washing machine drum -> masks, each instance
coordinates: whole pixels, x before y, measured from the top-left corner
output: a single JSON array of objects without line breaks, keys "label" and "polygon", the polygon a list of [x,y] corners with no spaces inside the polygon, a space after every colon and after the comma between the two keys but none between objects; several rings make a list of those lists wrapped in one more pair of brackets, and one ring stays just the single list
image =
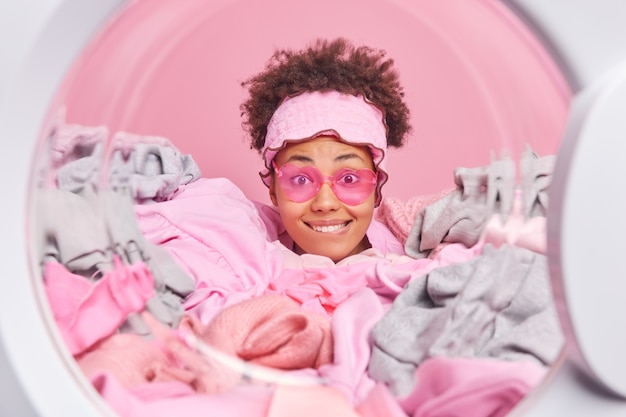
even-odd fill
[{"label": "washing machine drum", "polygon": [[[619,113],[626,103],[625,71],[618,68],[579,93],[541,39],[509,5],[496,1],[464,1],[450,7],[440,2],[381,2],[364,6],[359,1],[302,3],[274,0],[270,5],[251,1],[105,2],[91,12],[66,3],[55,12],[4,104],[0,132],[34,143],[34,153],[22,152],[30,182],[13,184],[27,194],[22,226],[9,225],[25,239],[26,257],[7,247],[24,279],[14,294],[17,304],[4,294],[1,365],[24,389],[4,390],[7,410],[40,415],[100,415],[113,409],[122,415],[156,415],[200,409],[197,394],[227,390],[204,404],[204,410],[259,414],[259,403],[273,416],[304,403],[351,415],[368,415],[380,403],[399,415],[419,413],[418,402],[441,412],[470,404],[477,413],[499,404],[469,393],[481,383],[487,396],[485,373],[503,375],[491,400],[508,396],[509,409],[570,359],[604,390],[618,396],[626,394],[620,365],[612,360],[624,349],[613,319],[622,315],[619,291],[609,291],[621,266],[616,240],[621,230],[620,158],[625,128]],[[314,372],[288,374],[225,356],[201,337],[241,332],[247,318],[270,332],[258,332],[255,347],[286,330],[263,315],[272,307],[317,327],[319,315],[295,314],[292,303],[306,298],[301,289],[283,288],[291,297],[286,304],[248,305],[251,288],[210,290],[226,268],[239,279],[247,273],[218,248],[238,249],[236,239],[211,246],[178,245],[187,234],[210,243],[212,228],[241,211],[252,227],[279,227],[258,173],[263,165],[242,131],[239,107],[245,96],[241,82],[260,70],[276,47],[300,48],[316,38],[340,36],[387,51],[399,70],[414,129],[407,145],[387,152],[388,180],[370,239],[377,249],[445,263],[445,249],[464,245],[464,264],[428,273],[421,297],[432,297],[429,305],[401,306],[419,293],[415,285],[396,289],[399,297],[364,324],[361,315],[318,300],[328,296],[330,281],[307,287],[309,301],[335,322],[373,338],[372,361],[347,348],[360,344],[323,324],[322,346],[335,346],[335,365],[330,358]],[[478,197],[490,216],[469,242],[466,234],[455,242],[452,222],[433,247],[425,249],[423,238],[433,217],[441,222],[454,206],[467,208],[466,175],[483,176]],[[472,335],[461,335],[476,315],[459,313],[471,310],[471,291],[494,302],[505,293],[509,304],[484,324],[492,336],[480,346],[459,346]],[[186,216],[175,217],[168,207],[198,191],[201,185],[229,193],[206,199],[221,214],[193,226],[194,215],[211,214],[197,203]],[[41,68],[40,55],[54,43],[74,46],[55,58],[72,64],[51,66],[44,97],[21,95]],[[131,368],[168,350],[154,349],[153,337],[170,349],[188,352],[173,362],[166,354],[140,385]],[[420,335],[422,346],[434,327],[438,334],[418,360],[418,344],[393,336],[400,326]],[[86,44],[63,36],[74,13],[82,13]],[[84,319],[104,304],[122,306],[98,321],[98,326]],[[341,385],[361,406],[352,410],[334,388]],[[241,322],[215,315],[212,309],[222,302]],[[402,392],[406,375],[417,376],[419,391]],[[31,324],[27,334],[8,318],[20,313]],[[368,294],[349,298],[352,308],[368,304]],[[135,157],[143,163],[139,181],[128,161]],[[207,264],[190,262],[190,252],[204,253]],[[439,383],[448,387],[430,398],[424,393]],[[448,274],[468,280],[454,290]],[[111,337],[103,338],[96,328],[105,322]],[[500,267],[503,274],[467,274]],[[301,330],[282,347],[287,350],[305,332]],[[335,366],[354,355],[354,368]],[[277,378],[283,378],[273,397],[267,397]],[[71,390],[77,400],[70,406],[63,400]],[[448,286],[448,301],[434,294]],[[156,179],[144,176],[154,168],[162,175]],[[137,313],[146,306],[156,319]],[[114,257],[104,256],[100,248],[113,249]]]}]

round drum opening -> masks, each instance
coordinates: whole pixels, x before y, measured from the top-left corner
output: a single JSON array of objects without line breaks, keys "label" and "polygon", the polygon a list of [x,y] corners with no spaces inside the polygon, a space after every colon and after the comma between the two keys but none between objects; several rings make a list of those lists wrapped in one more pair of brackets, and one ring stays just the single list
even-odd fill
[{"label": "round drum opening", "polygon": [[[261,4],[251,1],[152,2],[140,0],[126,5],[89,44],[67,74],[50,109],[35,166],[32,214],[32,251],[48,312],[59,326],[54,330],[90,383],[119,415],[164,415],[183,408],[191,415],[209,410],[278,416],[296,408],[300,414],[326,405],[329,413],[366,416],[383,405],[390,415],[415,415],[421,407],[474,407],[487,415],[494,410],[511,410],[542,381],[559,357],[563,341],[552,299],[546,259],[545,224],[551,171],[568,115],[570,92],[558,69],[538,41],[509,8],[497,1],[464,1],[451,8],[437,2],[417,1],[295,3],[282,0]],[[389,180],[367,236],[382,256],[376,267],[331,265],[312,269],[284,268],[280,255],[280,220],[258,175],[263,163],[243,132],[239,107],[246,94],[240,83],[261,69],[276,48],[302,48],[317,38],[341,37],[385,51],[399,71],[414,128],[406,146],[387,152]],[[305,355],[329,359],[284,369],[277,365],[287,355],[300,360]],[[412,258],[398,267],[390,258]],[[263,359],[248,355],[261,349]],[[248,239],[251,230],[265,234]]]}]

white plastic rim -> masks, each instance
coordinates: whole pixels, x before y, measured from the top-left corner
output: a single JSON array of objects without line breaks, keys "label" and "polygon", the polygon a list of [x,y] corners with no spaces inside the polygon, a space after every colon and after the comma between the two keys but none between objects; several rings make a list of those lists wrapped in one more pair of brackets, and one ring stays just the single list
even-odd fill
[{"label": "white plastic rim", "polygon": [[603,77],[582,90],[574,99],[568,128],[564,138],[555,169],[551,190],[548,218],[548,241],[551,271],[559,313],[575,363],[598,384],[617,397],[626,398],[626,246],[624,242],[626,228],[626,61]]},{"label": "white plastic rim", "polygon": [[611,0],[503,0],[519,11],[522,16],[533,28],[535,34],[544,40],[544,46],[552,52],[554,60],[561,61],[562,70],[570,83],[570,87],[576,91],[592,83],[603,76],[609,69],[617,66],[626,56],[623,39],[626,33],[626,28],[623,23],[626,18],[626,2]]},{"label": "white plastic rim", "polygon": [[0,241],[4,270],[0,278],[4,290],[0,292],[0,413],[7,416],[79,416],[84,417],[113,415],[109,408],[90,385],[85,383],[74,362],[60,346],[57,334],[52,331],[51,320],[40,300],[41,296],[32,281],[32,269],[29,264],[28,205],[29,178],[32,174],[32,162],[51,101],[68,69],[86,43],[120,5],[121,0],[101,0],[88,2],[83,0],[28,0],[19,2],[4,2],[0,7],[0,37],[15,41],[3,43],[2,56],[3,67],[0,88],[0,136],[3,149],[0,155],[2,170],[4,201],[0,223],[3,237]]},{"label": "white plastic rim", "polygon": [[[41,298],[32,282],[27,231],[29,178],[33,167],[25,161],[32,161],[40,138],[42,120],[46,119],[51,100],[67,70],[82,48],[114,11],[125,2],[121,0],[24,0],[18,6],[0,5],[0,36],[5,39],[15,39],[18,52],[8,51],[10,60],[6,60],[6,51],[0,49],[3,62],[0,83],[0,137],[4,150],[0,153],[5,201],[0,223],[4,238],[0,242],[5,268],[1,278],[3,285],[0,299],[0,414],[22,416],[91,416],[114,415],[98,395],[84,380],[51,329],[49,316],[38,302]],[[555,172],[554,194],[551,207],[551,241],[555,255],[551,263],[559,278],[562,314],[568,324],[570,339],[578,349],[580,366],[610,391],[622,396],[626,395],[626,360],[614,361],[624,357],[626,337],[619,330],[620,319],[626,313],[624,267],[618,243],[626,230],[622,219],[626,198],[622,191],[626,176],[620,171],[626,148],[626,72],[622,69],[577,98],[574,111],[581,122],[572,124]],[[21,21],[14,20],[14,14],[4,12],[15,6],[23,13]],[[44,25],[38,17],[51,19]]]}]

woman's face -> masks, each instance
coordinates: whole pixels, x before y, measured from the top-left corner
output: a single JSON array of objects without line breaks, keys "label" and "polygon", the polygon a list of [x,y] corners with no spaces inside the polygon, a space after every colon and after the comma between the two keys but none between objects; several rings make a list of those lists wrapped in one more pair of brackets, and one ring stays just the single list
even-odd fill
[{"label": "woman's face", "polygon": [[[350,255],[358,253],[370,247],[366,234],[374,213],[375,203],[375,192],[371,192],[363,202],[353,205],[348,205],[337,198],[329,182],[325,182],[314,196],[304,202],[295,202],[289,199],[274,174],[270,187],[270,196],[273,203],[278,209],[287,232],[295,243],[295,252],[301,254],[306,253],[326,256],[336,262]],[[316,168],[325,176],[333,176],[346,167],[353,170],[374,168],[368,147],[351,145],[329,136],[322,136],[311,140],[289,144],[277,154],[274,161],[279,170],[286,163],[302,167],[310,166]]]}]

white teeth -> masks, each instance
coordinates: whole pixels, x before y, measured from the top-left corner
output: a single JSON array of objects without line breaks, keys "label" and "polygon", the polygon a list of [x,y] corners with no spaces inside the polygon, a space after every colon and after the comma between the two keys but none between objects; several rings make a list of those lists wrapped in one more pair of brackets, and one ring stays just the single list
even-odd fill
[{"label": "white teeth", "polygon": [[313,229],[314,230],[318,232],[325,233],[329,233],[337,231],[341,229],[346,226],[347,222],[343,224],[339,224],[331,226],[314,226]]}]

